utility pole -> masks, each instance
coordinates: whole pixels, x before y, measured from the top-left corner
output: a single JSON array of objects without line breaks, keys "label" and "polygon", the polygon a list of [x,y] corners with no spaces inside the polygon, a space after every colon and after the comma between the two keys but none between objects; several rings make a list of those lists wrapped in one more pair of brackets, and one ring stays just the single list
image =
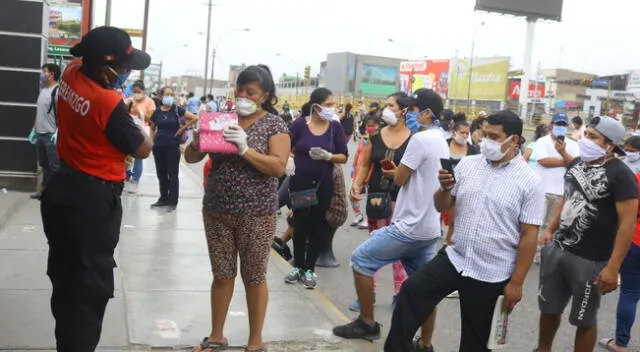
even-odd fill
[{"label": "utility pole", "polygon": [[213,5],[212,0],[209,0],[208,9],[208,18],[206,38],[205,60],[204,75],[204,86],[203,93],[206,94],[208,85],[208,80],[207,82],[208,74],[210,42],[211,23],[212,9]]},{"label": "utility pole", "polygon": [[211,83],[210,94],[214,95],[213,94],[213,91],[215,87],[215,75],[214,71],[215,67],[216,51],[215,44],[214,42],[214,47],[212,53],[211,73]]},{"label": "utility pole", "polygon": [[105,26],[110,26],[111,18],[111,0],[106,0],[106,5],[105,22]]},{"label": "utility pole", "polygon": [[[142,47],[142,51],[147,52],[148,30],[149,14],[150,0],[145,0],[143,30]],[[141,71],[140,79],[144,82],[144,71]]]}]

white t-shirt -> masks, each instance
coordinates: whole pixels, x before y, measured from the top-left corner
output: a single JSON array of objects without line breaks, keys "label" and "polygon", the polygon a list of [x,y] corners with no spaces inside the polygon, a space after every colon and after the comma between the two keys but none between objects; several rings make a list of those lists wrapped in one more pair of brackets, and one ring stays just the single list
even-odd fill
[{"label": "white t-shirt", "polygon": [[[552,194],[562,196],[564,189],[564,176],[566,172],[566,167],[561,167],[547,168],[538,163],[535,170],[541,179],[544,186],[544,190],[546,194]],[[535,144],[533,152],[534,152],[538,161],[547,158],[553,158],[562,159],[562,157],[555,148],[555,142],[550,135],[548,135],[538,139]],[[566,150],[568,154],[575,158],[579,156],[579,148],[578,143],[568,138],[565,138]]]},{"label": "white t-shirt", "polygon": [[401,163],[413,170],[406,184],[401,187],[396,203],[392,223],[408,238],[416,240],[428,240],[441,236],[440,215],[436,210],[433,201],[433,195],[439,187],[438,172],[441,167],[440,158],[449,158],[449,149],[441,129],[433,129],[420,132],[411,137],[402,159]]}]

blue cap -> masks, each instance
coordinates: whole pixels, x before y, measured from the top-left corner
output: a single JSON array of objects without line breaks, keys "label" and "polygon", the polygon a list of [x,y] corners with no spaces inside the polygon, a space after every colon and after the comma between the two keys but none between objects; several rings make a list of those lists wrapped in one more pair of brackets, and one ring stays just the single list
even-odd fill
[{"label": "blue cap", "polygon": [[555,112],[553,116],[552,121],[554,123],[560,122],[564,122],[568,124],[569,121],[566,112]]}]

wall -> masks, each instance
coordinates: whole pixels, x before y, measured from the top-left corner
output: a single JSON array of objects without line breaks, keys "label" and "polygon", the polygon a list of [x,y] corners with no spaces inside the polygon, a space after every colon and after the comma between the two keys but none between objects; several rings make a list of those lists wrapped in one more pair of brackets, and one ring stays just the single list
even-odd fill
[{"label": "wall", "polygon": [[325,77],[326,87],[336,95],[351,94],[348,85],[348,75],[349,63],[350,61],[355,69],[355,59],[356,55],[351,53],[331,53],[327,55]]},{"label": "wall", "polygon": [[43,1],[2,0],[3,19],[0,24],[0,61],[0,126],[4,126],[0,130],[0,188],[24,190],[35,190],[37,182],[37,164],[34,146],[28,143],[27,137],[33,125],[36,113],[36,103],[39,92],[39,79],[42,64],[46,62],[49,9],[48,4]]}]

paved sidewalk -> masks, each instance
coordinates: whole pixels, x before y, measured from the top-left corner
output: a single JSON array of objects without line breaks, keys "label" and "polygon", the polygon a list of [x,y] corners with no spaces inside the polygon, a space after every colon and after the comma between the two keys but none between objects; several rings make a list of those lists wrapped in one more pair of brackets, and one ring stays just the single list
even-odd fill
[{"label": "paved sidewalk", "polygon": [[[157,199],[158,187],[152,160],[147,159],[139,195],[123,195],[124,214],[120,242],[117,250],[116,297],[109,303],[99,350],[125,351],[154,349],[187,350],[210,332],[209,289],[212,281],[201,216],[202,188],[188,169],[181,170],[180,179],[181,196],[177,212],[168,214],[161,210],[153,210],[148,206]],[[0,333],[0,350],[54,350],[53,323],[49,307],[50,284],[45,274],[47,249],[41,223],[38,201],[28,200],[28,193],[9,193],[0,195],[0,214],[10,214],[0,218]],[[272,255],[268,276],[270,299],[264,335],[270,351],[369,351],[380,350],[375,345],[364,341],[345,341],[332,336],[331,327],[348,320],[322,293],[284,284],[283,277],[291,267],[276,255]],[[248,321],[243,287],[239,279],[227,320],[226,335],[233,346],[243,346],[248,336]],[[278,231],[283,230],[284,222],[280,218]]]}]

